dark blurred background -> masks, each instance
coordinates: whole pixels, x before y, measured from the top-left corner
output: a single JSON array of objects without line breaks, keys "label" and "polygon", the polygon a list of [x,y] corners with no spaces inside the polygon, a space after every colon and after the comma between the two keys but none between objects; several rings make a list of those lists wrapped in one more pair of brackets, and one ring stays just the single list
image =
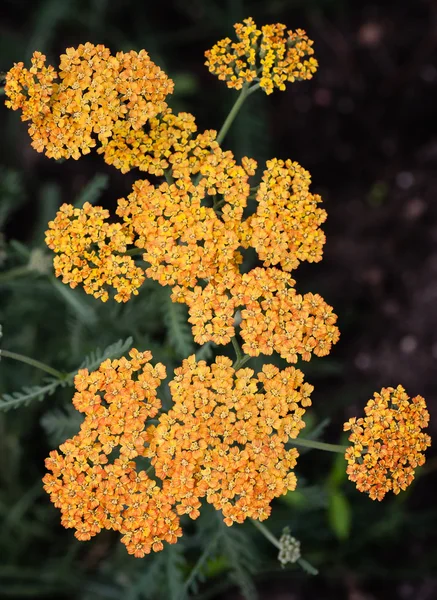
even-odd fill
[{"label": "dark blurred background", "polygon": [[[53,65],[66,47],[89,41],[108,45],[112,51],[144,48],[175,81],[176,92],[169,102],[173,109],[195,113],[200,130],[219,127],[237,96],[204,68],[204,51],[221,38],[232,35],[232,24],[252,15],[258,25],[280,21],[292,29],[303,28],[314,41],[319,68],[313,80],[289,85],[286,91],[250,96],[225,142],[239,156],[250,155],[261,163],[272,156],[296,160],[312,173],[313,190],[321,194],[328,213],[324,259],[319,265],[302,265],[296,273],[299,290],[319,292],[337,311],[342,338],[330,356],[301,366],[314,386],[314,422],[325,424],[324,440],[338,442],[343,420],[361,413],[368,398],[381,387],[402,384],[411,396],[421,394],[427,399],[432,419],[429,433],[436,436],[437,393],[437,3],[432,0],[365,1],[353,0],[169,0],[162,2],[131,0],[2,0],[0,23],[0,70],[7,71],[15,61],[28,61],[34,49],[44,52]],[[376,599],[437,600],[437,507],[435,502],[437,459],[431,448],[427,464],[408,493],[376,504],[360,494],[341,475],[343,467],[331,456],[308,453],[300,462],[307,493],[278,503],[273,529],[277,535],[290,518],[307,555],[319,567],[320,575],[312,579],[298,571],[281,571],[266,563],[256,579],[261,598],[281,600],[322,599],[372,600]],[[108,541],[80,544],[58,525],[58,514],[40,488],[44,457],[52,446],[47,438],[47,404],[64,407],[72,392],[0,416],[0,516],[0,547],[4,553],[0,566],[0,598],[148,598],[146,589],[133,596],[122,586],[134,567]],[[19,241],[28,249],[43,248],[43,230],[61,202],[73,202],[96,174],[106,176],[105,206],[128,193],[138,173],[121,174],[93,153],[77,162],[56,163],[31,149],[26,126],[15,113],[0,106],[0,270],[14,268],[22,263]],[[133,333],[139,344],[150,334],[143,322],[123,333],[123,320],[114,325],[115,311],[79,294],[66,300],[48,292],[38,277],[6,281],[0,287],[0,313],[4,347],[31,355],[60,368],[72,369],[98,333],[103,344]],[[0,391],[9,392],[32,381],[34,371],[1,361]],[[203,597],[239,598],[233,587]],[[89,587],[85,593],[71,575],[72,568]],[[329,497],[333,490],[342,499],[334,507]]]}]

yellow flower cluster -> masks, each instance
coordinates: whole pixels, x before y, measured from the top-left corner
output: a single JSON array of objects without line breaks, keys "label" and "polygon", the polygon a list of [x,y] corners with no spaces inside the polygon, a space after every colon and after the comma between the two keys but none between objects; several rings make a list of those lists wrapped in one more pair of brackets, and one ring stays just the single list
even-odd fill
[{"label": "yellow flower cluster", "polygon": [[330,353],[331,347],[339,340],[339,332],[336,325],[337,317],[332,311],[332,307],[327,304],[320,295],[308,293],[303,296],[296,293],[294,283],[289,274],[274,268],[267,269],[257,268],[242,276],[242,284],[232,291],[245,307],[241,312],[241,335],[244,341],[242,351],[251,356],[257,356],[261,353],[269,355],[274,351],[290,363],[296,363],[299,355],[306,361],[310,361],[313,352],[316,356],[324,356]]},{"label": "yellow flower cluster", "polygon": [[108,288],[114,288],[116,292],[115,299],[120,302],[125,302],[134,294],[138,294],[138,289],[144,281],[144,271],[136,266],[134,260],[125,254],[127,245],[133,242],[132,236],[120,223],[108,224],[109,212],[101,207],[94,207],[86,202],[82,209],[65,204],[61,206],[54,221],[49,222],[46,237],[47,246],[60,255],[54,258],[55,276],[62,276],[64,282],[73,288],[82,283],[85,291],[104,301],[109,297]]},{"label": "yellow flower cluster", "polygon": [[267,168],[264,172],[256,198],[258,203],[256,212],[250,221],[250,245],[254,247],[265,266],[280,264],[284,271],[293,271],[301,261],[316,262],[321,260],[325,236],[320,227],[326,219],[326,211],[316,206],[322,201],[320,196],[308,192],[311,181],[310,174],[296,162],[273,159],[267,162]]},{"label": "yellow flower cluster", "polygon": [[149,120],[167,109],[166,96],[173,91],[173,83],[161,69],[151,61],[146,51],[111,54],[109,49],[103,46],[87,43],[74,48],[68,48],[61,57],[58,72],[51,66],[46,66],[46,57],[37,51],[33,55],[30,69],[25,68],[22,62],[18,63],[7,73],[5,91],[9,99],[6,103],[9,108],[22,111],[22,120],[30,121],[29,132],[32,139],[32,146],[39,152],[45,151],[46,155],[53,158],[79,158],[81,154],[87,154],[96,144],[96,137],[103,149],[111,138],[122,130],[125,136],[142,128]]},{"label": "yellow flower cluster", "polygon": [[375,393],[373,399],[369,400],[365,408],[365,418],[351,418],[344,426],[344,431],[351,430],[349,440],[353,445],[347,449],[345,456],[348,463],[347,472],[350,480],[355,482],[358,490],[369,494],[370,498],[381,500],[390,489],[396,494],[408,487],[413,480],[415,468],[424,464],[425,460],[423,453],[431,443],[430,437],[421,431],[429,424],[429,416],[424,398],[420,396],[410,399],[401,385],[396,388],[383,388],[380,393]]},{"label": "yellow flower cluster", "polygon": [[210,153],[212,148],[217,145],[214,141],[216,136],[216,131],[206,131],[193,137],[197,130],[194,116],[183,112],[175,114],[168,108],[165,113],[149,120],[146,131],[142,129],[132,130],[125,121],[120,121],[115,124],[112,136],[108,143],[97,150],[98,153],[103,153],[105,162],[112,165],[124,173],[134,168],[158,176],[162,176],[167,168],[174,178],[187,177],[198,172],[200,163],[203,157]]},{"label": "yellow flower cluster", "polygon": [[210,367],[203,361],[196,362],[194,354],[176,370],[170,388],[174,404],[169,412],[160,417],[158,425],[149,429],[150,443],[147,454],[152,460],[157,477],[161,478],[167,491],[178,503],[177,512],[195,518],[199,515],[200,499],[204,497],[218,510],[222,511],[226,525],[240,523],[249,517],[260,520],[268,518],[271,508],[272,499],[296,488],[296,478],[293,470],[298,454],[295,448],[286,450],[286,442],[297,437],[304,424],[302,419],[306,408],[311,405],[310,397],[313,387],[303,381],[303,373],[292,366],[282,371],[272,365],[265,365],[257,376],[248,368],[235,371],[229,358],[218,356]]},{"label": "yellow flower cluster", "polygon": [[219,79],[225,81],[229,88],[241,89],[245,83],[257,83],[267,94],[271,94],[275,88],[285,90],[286,82],[310,79],[317,69],[318,64],[314,56],[313,43],[303,30],[287,31],[285,25],[279,24],[264,25],[259,30],[251,17],[234,25],[238,41],[234,42],[229,38],[222,39],[204,54],[207,59],[206,63],[211,73],[217,75]]},{"label": "yellow flower cluster", "polygon": [[[320,356],[326,355],[339,337],[335,314],[319,295],[299,295],[294,288],[295,282],[288,273],[304,260],[320,260],[325,237],[319,227],[326,217],[326,212],[318,207],[320,198],[309,193],[309,174],[297,164],[274,159],[268,162],[255,198],[258,205],[254,215],[244,218],[251,191],[249,178],[256,173],[257,162],[245,157],[239,166],[232,153],[216,145],[205,154],[193,153],[193,159],[179,165],[175,181],[155,186],[146,180],[135,181],[132,194],[118,202],[117,214],[125,224],[107,224],[107,211],[87,206],[82,210],[64,205],[47,232],[47,244],[61,255],[55,258],[56,273],[73,286],[82,281],[86,291],[107,300],[109,285],[117,290],[116,300],[126,301],[132,293],[136,294],[145,276],[173,287],[173,301],[187,303],[195,341],[201,344],[211,341],[226,345],[235,334],[235,315],[242,308],[241,333],[246,353],[253,356],[276,351],[289,362],[296,362],[298,355],[308,361],[313,353]],[[255,249],[264,266],[243,274],[239,271],[242,258],[240,247]],[[144,250],[143,259],[149,265],[144,271],[136,266],[131,256],[122,256],[128,243]],[[279,264],[283,270],[270,267],[272,263]],[[197,182],[192,181],[193,172],[197,172]]]},{"label": "yellow flower cluster", "polygon": [[130,350],[130,358],[103,362],[97,371],[89,373],[86,369],[80,370],[75,379],[76,393],[73,399],[74,406],[86,415],[78,434],[61,445],[59,451],[52,451],[46,461],[47,473],[42,481],[55,506],[61,510],[63,526],[76,529],[75,536],[80,540],[88,540],[103,529],[115,530],[123,534],[121,539],[130,554],[140,557],[163,548],[163,542],[175,543],[182,533],[174,507],[174,499],[142,470],[138,469],[134,460],[144,456],[148,435],[145,429],[147,419],[153,418],[162,406],[155,391],[167,374],[162,364],[150,365],[151,353],[134,350]]}]

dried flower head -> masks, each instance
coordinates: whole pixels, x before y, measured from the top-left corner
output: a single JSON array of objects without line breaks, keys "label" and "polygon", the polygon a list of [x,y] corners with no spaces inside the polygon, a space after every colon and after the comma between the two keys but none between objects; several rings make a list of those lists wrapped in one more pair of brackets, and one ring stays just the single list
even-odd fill
[{"label": "dried flower head", "polygon": [[189,514],[191,518],[198,518],[201,497],[223,512],[225,524],[242,523],[247,517],[263,520],[269,516],[272,499],[296,488],[296,478],[293,471],[298,453],[294,448],[287,450],[285,444],[297,437],[304,424],[302,419],[306,408],[311,405],[310,397],[313,387],[303,381],[303,373],[292,366],[282,371],[272,365],[264,365],[261,373],[255,376],[252,369],[233,370],[230,358],[218,356],[210,367],[203,361],[196,362],[194,354],[176,370],[170,388],[174,404],[168,413],[160,416],[158,426],[149,428],[150,444],[147,452],[155,468],[156,475],[164,481],[163,489],[176,499],[178,514]]},{"label": "dried flower head", "polygon": [[401,385],[396,388],[383,388],[380,393],[374,393],[374,397],[366,405],[364,418],[351,418],[344,426],[344,431],[351,430],[349,440],[353,445],[347,449],[345,456],[348,463],[347,472],[350,480],[355,482],[358,490],[369,494],[370,498],[381,500],[390,489],[396,494],[408,487],[413,480],[415,468],[424,464],[425,460],[424,452],[431,442],[430,437],[421,430],[428,425],[429,417],[424,398],[420,396],[410,399]]},{"label": "dried flower head", "polygon": [[46,232],[46,244],[59,255],[54,258],[54,265],[56,276],[62,276],[64,282],[73,288],[81,283],[87,293],[106,301],[109,296],[108,289],[112,288],[116,290],[115,299],[120,302],[128,300],[132,294],[138,294],[138,289],[144,281],[144,271],[135,265],[132,257],[124,255],[128,245],[134,240],[127,229],[120,224],[108,224],[109,212],[101,207],[94,207],[86,202],[82,209],[66,204],[62,205],[54,220],[48,223],[49,228]]},{"label": "dried flower head", "polygon": [[182,534],[178,517],[173,508],[175,500],[152,480],[145,471],[138,468],[134,459],[145,455],[145,445],[148,439],[145,429],[147,419],[153,418],[162,406],[155,392],[166,375],[165,367],[159,363],[154,367],[150,364],[151,353],[132,349],[129,354],[131,359],[105,360],[96,371],[80,370],[75,379],[76,392],[72,404],[86,416],[78,434],[61,445],[59,451],[52,451],[46,461],[48,472],[42,481],[55,506],[61,510],[63,526],[76,529],[75,536],[80,540],[88,540],[103,529],[110,529],[120,532],[129,553],[141,557],[150,552],[162,550],[164,541],[175,543]]},{"label": "dried flower head", "polygon": [[39,152],[45,151],[46,155],[53,158],[79,158],[81,154],[87,154],[98,142],[104,147],[120,125],[125,135],[139,130],[152,118],[166,110],[166,96],[173,91],[173,83],[161,69],[151,61],[146,51],[111,54],[106,46],[87,43],[74,48],[67,48],[65,54],[61,55],[58,72],[51,66],[46,66],[46,57],[37,51],[33,55],[30,69],[25,68],[22,62],[18,63],[7,73],[5,91],[8,98],[6,105],[14,110],[22,110],[22,121],[30,121],[29,130],[33,147]]},{"label": "dried flower head", "polygon": [[211,73],[217,75],[219,79],[225,81],[229,88],[241,89],[245,83],[259,83],[260,87],[269,95],[276,88],[284,91],[287,83],[311,78],[317,69],[318,64],[314,56],[313,43],[303,30],[287,31],[285,25],[279,24],[264,25],[259,30],[251,17],[242,22],[234,25],[238,41],[233,43],[229,37],[221,40],[205,53],[207,59],[206,63]]}]

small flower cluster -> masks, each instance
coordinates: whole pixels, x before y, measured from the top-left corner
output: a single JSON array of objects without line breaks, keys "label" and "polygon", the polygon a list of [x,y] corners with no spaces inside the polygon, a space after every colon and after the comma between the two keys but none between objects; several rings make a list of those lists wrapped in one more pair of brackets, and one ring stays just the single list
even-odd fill
[{"label": "small flower cluster", "polygon": [[365,418],[351,418],[344,426],[344,431],[351,430],[349,440],[353,445],[347,449],[345,456],[348,463],[347,472],[350,480],[355,482],[358,490],[369,494],[370,498],[380,500],[391,490],[396,494],[408,487],[414,479],[414,469],[424,464],[425,460],[423,452],[430,446],[431,438],[421,430],[429,424],[429,416],[424,399],[420,395],[410,399],[401,385],[396,388],[383,388],[380,393],[375,393],[373,399],[369,400],[365,408]]},{"label": "small flower cluster", "polygon": [[306,407],[311,405],[310,397],[313,387],[303,381],[303,373],[292,366],[282,371],[272,365],[264,365],[261,373],[254,377],[254,371],[247,368],[234,371],[230,358],[218,356],[210,367],[191,356],[176,371],[170,388],[174,404],[167,414],[162,415],[156,428],[152,428],[148,453],[158,477],[169,483],[168,491],[179,501],[178,514],[188,513],[192,518],[198,517],[201,497],[223,512],[225,523],[242,522],[249,517],[260,520],[268,518],[271,508],[272,499],[296,488],[296,478],[293,470],[298,454],[295,448],[287,450],[285,444],[296,437],[304,426],[303,417]]},{"label": "small flower cluster", "polygon": [[146,51],[111,54],[109,49],[103,46],[87,43],[76,48],[68,48],[61,57],[58,72],[51,66],[46,66],[46,57],[37,51],[33,55],[30,69],[25,68],[22,62],[18,63],[7,73],[5,91],[8,98],[6,105],[15,110],[22,110],[22,121],[30,121],[29,132],[32,139],[32,146],[39,152],[45,151],[46,155],[53,158],[79,158],[81,154],[87,154],[96,144],[96,137],[104,149],[110,138],[122,129],[125,135],[140,130],[149,120],[167,109],[166,96],[173,91],[173,83],[161,69],[151,61]]},{"label": "small flower cluster", "polygon": [[289,563],[296,563],[301,557],[301,545],[299,541],[291,535],[288,527],[285,527],[281,536],[279,540],[280,548],[278,556],[278,560],[283,568]]},{"label": "small flower cluster", "polygon": [[320,227],[327,218],[326,211],[317,206],[322,200],[320,196],[309,192],[310,174],[296,162],[273,159],[268,161],[257,194],[257,211],[250,221],[250,244],[257,252],[260,259],[267,266],[280,264],[284,271],[293,271],[301,261],[316,262],[321,260],[325,236]]},{"label": "small flower cluster", "polygon": [[96,152],[104,154],[104,161],[125,173],[135,168],[156,176],[163,176],[167,169],[173,178],[187,177],[198,172],[202,159],[217,145],[214,141],[217,133],[212,130],[194,136],[197,130],[194,115],[182,112],[175,114],[168,108],[164,113],[148,121],[147,130],[143,129],[131,130],[125,121],[120,121],[115,125],[112,137],[105,146],[100,147]]},{"label": "small flower cluster", "polygon": [[50,222],[46,237],[47,246],[60,255],[54,258],[55,276],[62,276],[64,282],[73,288],[82,283],[85,291],[104,301],[109,297],[108,288],[114,288],[116,292],[115,299],[120,302],[128,300],[132,294],[138,294],[138,289],[145,279],[143,269],[136,266],[134,260],[125,254],[127,247],[133,240],[130,234],[120,223],[108,224],[109,212],[101,207],[94,207],[86,202],[82,209],[66,204],[62,205],[54,220]]},{"label": "small flower cluster", "polygon": [[55,506],[61,510],[63,527],[76,529],[75,536],[80,540],[88,540],[103,529],[115,530],[123,534],[121,539],[130,554],[140,557],[163,548],[163,541],[174,544],[182,534],[178,517],[173,509],[174,499],[142,470],[138,470],[134,459],[144,456],[148,435],[145,429],[147,419],[153,418],[162,406],[155,391],[167,374],[162,364],[150,365],[151,353],[134,350],[130,350],[130,360],[124,359],[103,362],[97,371],[89,373],[86,369],[80,370],[75,379],[76,393],[73,399],[74,406],[86,416],[78,434],[60,446],[59,451],[52,451],[46,461],[47,473],[42,481]]},{"label": "small flower cluster", "polygon": [[222,39],[204,54],[207,59],[206,63],[211,73],[217,75],[219,79],[225,81],[229,88],[241,89],[245,83],[257,82],[266,94],[271,94],[275,88],[284,91],[287,83],[299,80],[311,79],[319,64],[314,57],[313,43],[307,36],[303,30],[287,31],[285,25],[279,24],[264,25],[259,30],[251,17],[242,22],[234,25],[238,42],[234,42],[229,38]]}]

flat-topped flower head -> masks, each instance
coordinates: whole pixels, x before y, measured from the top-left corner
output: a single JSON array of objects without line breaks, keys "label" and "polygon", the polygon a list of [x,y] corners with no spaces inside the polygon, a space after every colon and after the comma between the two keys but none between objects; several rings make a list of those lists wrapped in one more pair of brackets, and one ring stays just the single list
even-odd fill
[{"label": "flat-topped flower head", "polygon": [[75,529],[75,536],[80,540],[88,540],[103,529],[119,531],[129,553],[138,557],[163,548],[163,542],[175,543],[182,534],[178,517],[174,509],[174,499],[141,469],[137,467],[134,459],[145,455],[145,446],[148,440],[146,429],[148,419],[153,418],[161,407],[156,391],[166,375],[165,366],[159,363],[154,368],[150,363],[151,353],[132,349],[129,354],[130,359],[105,360],[96,371],[80,370],[75,378],[76,391],[72,404],[86,416],[78,434],[61,445],[58,451],[52,451],[46,461],[47,473],[43,479],[44,487],[56,507],[61,510],[63,527]]},{"label": "flat-topped flower head", "polygon": [[317,262],[321,260],[325,236],[320,227],[326,219],[328,213],[318,205],[323,201],[319,195],[310,193],[309,188],[311,181],[310,174],[296,162],[273,159],[268,161],[256,196],[257,204],[256,212],[250,220],[245,245],[253,246],[266,267],[280,265],[284,271],[293,271],[302,261]]},{"label": "flat-topped flower head", "polygon": [[186,514],[195,519],[199,515],[200,499],[204,497],[218,510],[222,511],[226,525],[240,523],[249,517],[260,520],[266,519],[270,513],[272,499],[296,488],[296,477],[293,471],[298,454],[295,448],[287,449],[285,444],[297,437],[304,424],[302,417],[307,407],[311,405],[310,395],[314,387],[303,381],[303,373],[292,367],[281,370],[272,365],[264,365],[261,372],[256,375],[248,368],[235,371],[229,358],[219,355],[210,367],[203,361],[197,362],[194,355],[183,361],[169,385],[174,404],[168,413],[160,416],[158,425],[149,429],[150,445],[147,452],[155,468],[156,475],[164,481],[163,489],[176,499],[178,514]]},{"label": "flat-topped flower head", "polygon": [[285,90],[286,83],[303,80],[311,78],[317,69],[318,64],[314,56],[313,43],[303,30],[287,31],[286,26],[281,24],[264,25],[259,29],[251,17],[234,25],[238,41],[234,42],[229,38],[222,39],[204,54],[207,59],[206,63],[211,73],[217,75],[219,79],[225,81],[229,88],[241,89],[245,83],[250,84],[257,84],[268,94],[272,93],[274,89]]},{"label": "flat-topped flower head", "polygon": [[149,120],[167,109],[166,96],[173,92],[173,83],[168,77],[150,58],[146,51],[111,54],[106,46],[87,43],[74,48],[67,48],[66,53],[61,55],[58,70],[46,65],[46,57],[37,51],[32,56],[30,69],[25,68],[22,62],[15,64],[6,75],[5,93],[8,98],[6,105],[14,110],[22,110],[22,121],[30,121],[29,131],[34,149],[52,158],[78,158],[99,144],[104,147],[117,130],[116,125],[121,122],[124,135],[140,130]]},{"label": "flat-topped flower head", "polygon": [[350,480],[355,482],[358,490],[369,494],[370,498],[380,500],[391,490],[396,494],[408,487],[414,479],[415,468],[424,464],[425,460],[424,452],[431,443],[430,436],[421,431],[429,424],[429,416],[424,398],[419,395],[411,399],[400,384],[396,389],[390,387],[382,389],[380,393],[375,393],[373,398],[366,405],[364,418],[351,418],[344,426],[344,430],[352,432],[348,440],[354,444],[347,449],[345,456],[348,463],[347,472]]},{"label": "flat-topped flower head", "polygon": [[82,283],[86,292],[104,301],[108,299],[110,289],[116,290],[115,300],[125,302],[134,294],[138,294],[138,289],[145,279],[143,270],[135,265],[134,260],[129,256],[124,255],[128,244],[132,244],[133,239],[127,228],[119,223],[108,223],[109,212],[105,209],[85,203],[82,209],[66,204],[62,205],[54,220],[48,223],[49,228],[46,232],[46,243],[57,255],[54,259],[55,274],[62,277],[63,282],[73,288]]}]

